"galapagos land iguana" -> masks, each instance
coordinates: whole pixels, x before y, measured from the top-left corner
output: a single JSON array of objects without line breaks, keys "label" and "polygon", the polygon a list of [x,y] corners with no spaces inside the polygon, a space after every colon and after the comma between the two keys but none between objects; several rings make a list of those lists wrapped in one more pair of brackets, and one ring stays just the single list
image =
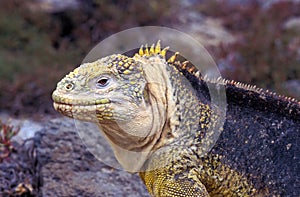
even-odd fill
[{"label": "galapagos land iguana", "polygon": [[[202,197],[213,196],[300,196],[300,190],[300,102],[290,98],[283,97],[255,87],[223,79],[208,79],[202,76],[199,70],[186,61],[179,60],[177,52],[169,58],[166,57],[167,48],[161,49],[160,42],[150,47],[141,47],[139,51],[132,56],[117,54],[111,55],[90,63],[84,63],[64,77],[58,84],[52,96],[56,110],[66,116],[77,119],[96,123],[109,141],[114,151],[116,157],[125,170],[138,173],[152,196],[198,196]],[[216,123],[218,116],[224,115],[221,110],[212,110],[213,106],[208,88],[208,84],[215,86],[224,85],[227,99],[227,107],[224,125],[220,126]],[[216,129],[222,133],[216,142],[210,141],[210,137]],[[212,146],[211,150],[205,149]]]}]

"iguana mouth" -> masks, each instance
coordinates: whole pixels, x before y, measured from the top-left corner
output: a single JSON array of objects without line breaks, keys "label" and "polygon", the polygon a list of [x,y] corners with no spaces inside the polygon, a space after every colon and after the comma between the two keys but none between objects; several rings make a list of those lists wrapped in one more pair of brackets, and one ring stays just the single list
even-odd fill
[{"label": "iguana mouth", "polygon": [[104,110],[105,106],[105,104],[109,104],[110,102],[98,104],[94,103],[93,104],[81,103],[73,104],[69,103],[55,102],[54,100],[53,104],[54,108],[60,110],[69,111],[73,111],[74,113],[79,112],[81,111],[87,113],[85,112],[90,112],[94,111],[95,112],[100,110]]},{"label": "iguana mouth", "polygon": [[[53,105],[55,109],[56,110],[67,116],[72,118],[76,117],[76,118],[88,121],[94,120],[95,119],[96,120],[99,115],[99,113],[103,113],[108,107],[106,106],[112,102],[107,98],[96,99],[94,100],[88,101],[86,97],[86,99],[82,99],[82,97],[78,98],[72,98],[59,96],[60,94],[59,92],[55,91],[54,92],[52,96],[53,101]],[[105,114],[108,115],[110,114]]]},{"label": "iguana mouth", "polygon": [[66,116],[77,119],[87,121],[93,121],[91,122],[97,121],[100,117],[107,116],[112,116],[111,113],[103,113],[107,108],[107,104],[95,104],[91,105],[83,104],[85,105],[77,104],[70,104],[55,102],[53,102],[53,105],[55,109]]},{"label": "iguana mouth", "polygon": [[107,98],[98,98],[91,99],[90,96],[66,96],[62,94],[58,91],[57,90],[53,92],[52,96],[52,100],[53,100],[55,105],[75,106],[80,106],[84,107],[106,104],[111,103],[111,100]]},{"label": "iguana mouth", "polygon": [[53,95],[52,93],[52,98],[54,102],[55,103],[60,105],[60,104],[64,105],[77,106],[91,106],[105,104],[111,103],[110,99],[107,98],[93,99],[92,100],[86,97],[84,99],[84,96],[78,98],[70,97],[62,97],[58,92],[54,91]]}]

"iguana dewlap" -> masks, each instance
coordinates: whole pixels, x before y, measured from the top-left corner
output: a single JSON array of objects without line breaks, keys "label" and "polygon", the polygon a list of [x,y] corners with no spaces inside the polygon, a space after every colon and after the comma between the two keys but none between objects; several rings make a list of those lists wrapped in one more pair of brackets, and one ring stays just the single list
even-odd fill
[{"label": "iguana dewlap", "polygon": [[[69,117],[98,124],[112,146],[116,157],[125,170],[132,172],[139,172],[151,196],[296,196],[300,194],[300,180],[299,176],[300,168],[299,150],[300,132],[300,103],[294,99],[284,98],[260,89],[231,81],[223,80],[203,79],[198,70],[187,62],[178,61],[175,53],[167,62],[166,57],[167,48],[162,50],[158,41],[156,46],[142,48],[133,57],[117,54],[105,57],[93,62],[83,64],[70,73],[57,84],[57,88],[53,93],[54,106],[57,111]],[[213,110],[208,89],[207,83],[214,85],[225,85],[227,100],[227,110],[225,124],[221,126],[217,124],[218,116],[224,115],[221,110]],[[222,132],[216,143],[208,139],[212,132]],[[204,149],[213,145],[211,150]]]}]

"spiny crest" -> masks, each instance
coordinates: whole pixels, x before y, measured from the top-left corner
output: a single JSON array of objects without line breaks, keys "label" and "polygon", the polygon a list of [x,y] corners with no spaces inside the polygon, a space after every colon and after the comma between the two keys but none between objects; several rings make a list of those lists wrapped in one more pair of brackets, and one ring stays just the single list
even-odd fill
[{"label": "spiny crest", "polygon": [[[159,41],[155,44],[157,45],[153,44],[149,48],[147,44],[145,44],[145,47],[142,45],[139,50],[139,52],[134,55],[145,56],[160,55],[165,58],[166,58],[166,54],[169,49],[169,47],[165,47],[164,49],[161,49],[160,40],[157,40]],[[180,63],[182,62],[177,62],[179,54],[179,52],[175,52],[168,60],[165,60],[169,63],[176,63],[179,65],[176,65],[187,71],[193,74],[195,74],[197,69],[187,61]],[[199,73],[197,73],[198,75],[199,78]]]},{"label": "spiny crest", "polygon": [[[139,52],[134,55],[145,56],[160,55],[164,58],[166,58],[166,54],[169,49],[169,47],[165,47],[164,49],[161,49],[160,41],[159,39],[155,46],[153,43],[150,48],[149,48],[147,44],[146,43],[145,47],[142,45],[139,50]],[[200,77],[200,71],[197,70],[194,65],[190,64],[190,63],[191,62],[187,61],[182,62],[178,61],[179,52],[175,52],[168,60],[166,60],[167,62],[172,64],[176,64],[176,66],[184,70],[186,70],[198,78]]]},{"label": "spiny crest", "polygon": [[[157,40],[159,41],[155,44],[157,45],[153,44],[149,48],[147,44],[145,44],[145,46],[142,45],[139,50],[137,54],[135,55],[144,56],[160,55],[165,58],[166,58],[166,54],[169,48],[170,47],[166,47],[162,49],[161,50],[160,40]],[[173,63],[175,61],[176,57],[179,53],[175,53],[168,61]]]},{"label": "spiny crest", "polygon": [[163,48],[165,49],[161,49],[160,40],[159,39],[155,46],[153,43],[150,48],[149,48],[147,44],[146,43],[145,47],[142,45],[139,50],[138,55],[143,56],[150,56],[158,54],[163,56],[164,58],[166,55],[166,53],[169,48],[170,47]]},{"label": "spiny crest", "polygon": [[270,90],[265,90],[261,88],[256,87],[256,85],[251,85],[240,82],[239,82],[232,80],[225,79],[221,77],[220,77],[216,79],[210,79],[206,74],[203,78],[204,81],[206,82],[219,84],[226,85],[231,85],[236,87],[239,88],[250,91],[255,92],[261,95],[261,97],[266,96],[271,96],[285,101],[294,103],[298,105],[300,105],[300,101],[297,100],[297,99],[286,96],[280,95],[274,92],[268,91]]}]

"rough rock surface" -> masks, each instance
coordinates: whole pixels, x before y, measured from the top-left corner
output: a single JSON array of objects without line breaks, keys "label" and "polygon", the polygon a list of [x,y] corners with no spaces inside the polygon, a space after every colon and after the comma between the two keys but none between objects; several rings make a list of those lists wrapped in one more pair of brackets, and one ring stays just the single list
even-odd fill
[{"label": "rough rock surface", "polygon": [[[18,145],[18,141],[14,141],[15,149],[10,156],[0,163],[0,196],[41,196],[46,197],[50,196],[67,197],[104,197],[111,196],[144,197],[149,196],[144,185],[137,174],[131,174],[119,169],[108,166],[98,160],[89,152],[77,133],[73,120],[68,118],[45,118],[41,123],[42,129],[35,134],[34,138],[26,139],[22,145]],[[89,129],[88,123],[85,129]],[[19,123],[23,123],[20,119]]]},{"label": "rough rock surface", "polygon": [[136,174],[130,174],[124,171],[115,169],[104,164],[99,161],[87,150],[75,130],[75,126],[73,120],[65,118],[51,119],[45,126],[44,132],[38,133],[36,137],[41,139],[37,149],[38,154],[38,158],[41,163],[43,176],[43,185],[42,190],[43,196],[84,196],[88,197],[107,196],[125,196],[132,197],[149,196],[142,182]]}]

